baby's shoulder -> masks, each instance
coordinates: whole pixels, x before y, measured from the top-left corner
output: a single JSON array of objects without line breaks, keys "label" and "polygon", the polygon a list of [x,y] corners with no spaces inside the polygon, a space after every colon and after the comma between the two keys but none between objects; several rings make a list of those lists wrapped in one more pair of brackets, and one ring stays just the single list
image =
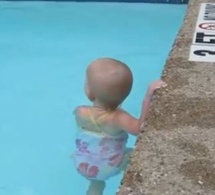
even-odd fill
[{"label": "baby's shoulder", "polygon": [[120,123],[126,119],[128,119],[131,115],[127,112],[124,110],[120,108],[116,110],[115,111],[113,116],[115,117],[113,118],[116,124],[122,124]]},{"label": "baby's shoulder", "polygon": [[123,115],[128,113],[124,110],[125,109],[120,108],[119,108],[114,111],[114,115]]},{"label": "baby's shoulder", "polygon": [[88,116],[89,115],[89,111],[90,107],[88,106],[79,106],[75,108],[74,113],[76,116],[83,117],[84,118]]}]

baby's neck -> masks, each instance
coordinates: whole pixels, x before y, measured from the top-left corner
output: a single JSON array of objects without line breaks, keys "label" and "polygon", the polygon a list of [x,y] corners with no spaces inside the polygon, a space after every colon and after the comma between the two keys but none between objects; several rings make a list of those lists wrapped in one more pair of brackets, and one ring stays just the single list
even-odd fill
[{"label": "baby's neck", "polygon": [[109,111],[114,109],[111,108],[106,106],[103,106],[105,105],[97,101],[94,101],[93,103],[93,107],[95,107],[105,110]]}]

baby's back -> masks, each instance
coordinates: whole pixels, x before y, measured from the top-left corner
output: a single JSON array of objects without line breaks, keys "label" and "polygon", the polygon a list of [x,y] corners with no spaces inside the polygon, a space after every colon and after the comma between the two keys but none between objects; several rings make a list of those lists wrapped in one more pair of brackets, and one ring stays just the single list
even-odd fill
[{"label": "baby's back", "polygon": [[84,131],[88,131],[92,133],[99,134],[104,134],[108,136],[117,136],[123,133],[124,132],[115,121],[114,119],[116,116],[118,112],[118,110],[109,111],[101,109],[102,108],[84,106],[80,106],[82,107],[79,107],[75,110],[76,120],[77,125]]}]

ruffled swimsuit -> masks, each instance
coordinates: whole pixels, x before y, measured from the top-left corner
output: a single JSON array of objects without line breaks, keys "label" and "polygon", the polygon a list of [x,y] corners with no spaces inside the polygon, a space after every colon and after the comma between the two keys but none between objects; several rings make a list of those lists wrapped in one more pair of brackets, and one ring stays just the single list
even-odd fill
[{"label": "ruffled swimsuit", "polygon": [[109,135],[103,131],[101,127],[99,127],[99,120],[106,116],[106,113],[95,120],[92,115],[91,111],[89,111],[91,122],[95,126],[95,131],[89,131],[79,127],[76,139],[76,150],[74,156],[74,162],[77,169],[80,174],[88,179],[93,180],[106,180],[113,176],[117,175],[119,173],[124,170],[128,163],[129,158],[128,154],[130,151],[126,149],[126,145],[128,137],[127,133],[123,131],[116,135]]}]

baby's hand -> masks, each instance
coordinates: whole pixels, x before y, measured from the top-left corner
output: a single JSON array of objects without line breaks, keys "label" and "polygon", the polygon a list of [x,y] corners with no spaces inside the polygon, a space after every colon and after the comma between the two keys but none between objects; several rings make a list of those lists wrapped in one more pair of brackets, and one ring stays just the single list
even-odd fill
[{"label": "baby's hand", "polygon": [[161,88],[163,88],[167,86],[167,82],[166,84],[165,82],[161,80],[157,80],[153,82],[152,82],[149,87],[150,92],[153,93],[157,90]]}]

